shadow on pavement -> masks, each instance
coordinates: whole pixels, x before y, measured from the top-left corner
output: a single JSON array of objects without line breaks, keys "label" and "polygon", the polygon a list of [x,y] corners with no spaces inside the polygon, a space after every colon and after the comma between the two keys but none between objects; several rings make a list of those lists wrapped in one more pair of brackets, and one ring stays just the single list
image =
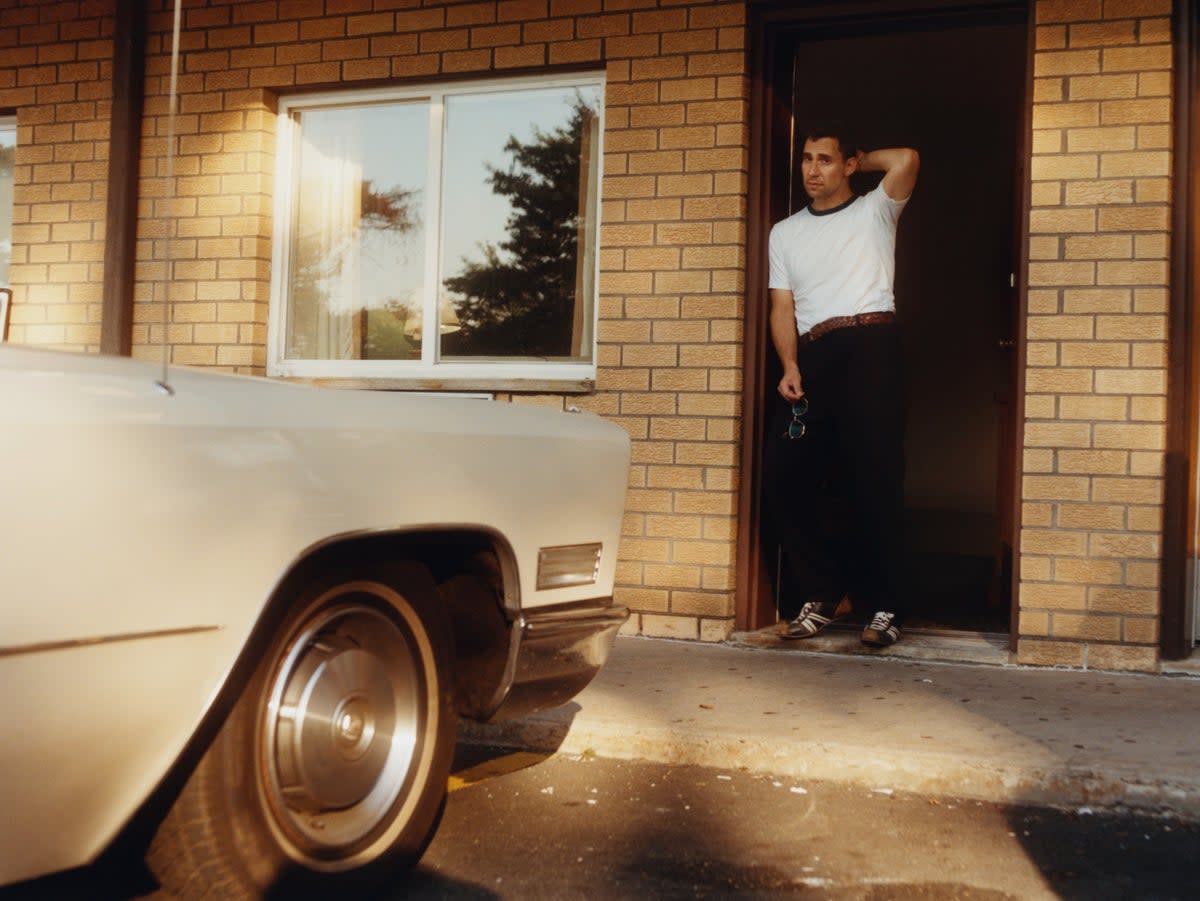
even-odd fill
[{"label": "shadow on pavement", "polygon": [[1142,901],[1182,901],[1196,897],[1200,880],[1200,824],[1182,821],[1178,818],[1091,811],[1087,808],[1062,810],[1021,807],[1009,810],[1010,831],[1021,842],[1031,862],[1062,901],[1125,901],[1134,897]]},{"label": "shadow on pavement", "polygon": [[[127,868],[120,871],[94,866],[51,875],[9,887],[0,887],[0,901],[171,901],[171,896],[161,889],[152,874],[142,867]],[[451,791],[538,764],[550,755],[541,753],[515,752],[510,748],[460,744],[456,748],[450,783]],[[470,883],[448,878],[419,867],[393,891],[373,896],[355,895],[356,901],[386,901],[390,899],[461,899],[468,901],[499,898],[494,892]]]},{"label": "shadow on pavement", "polygon": [[0,889],[0,901],[133,901],[137,899],[168,901],[168,896],[160,890],[154,877],[142,867],[122,872],[113,872],[100,867],[87,867],[52,875]]}]

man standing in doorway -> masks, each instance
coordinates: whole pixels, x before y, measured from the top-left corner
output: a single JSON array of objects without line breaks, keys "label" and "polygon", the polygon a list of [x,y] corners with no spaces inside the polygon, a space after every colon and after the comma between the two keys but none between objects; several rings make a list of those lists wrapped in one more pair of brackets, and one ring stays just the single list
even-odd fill
[{"label": "man standing in doorway", "polygon": [[[804,141],[801,170],[810,205],[772,227],[769,243],[770,328],[784,373],[777,387],[783,401],[768,438],[768,501],[784,552],[805,600],[784,634],[790,638],[810,637],[857,608],[873,614],[861,637],[868,646],[887,647],[897,642],[905,611],[900,575],[902,560],[904,394],[894,295],[895,239],[898,220],[918,179],[919,157],[913,149],[899,148],[862,152],[841,127],[832,123],[811,128]],[[849,179],[855,171],[884,172],[880,186],[860,197],[853,192]],[[845,529],[832,528],[822,501],[832,494],[844,499]]]}]

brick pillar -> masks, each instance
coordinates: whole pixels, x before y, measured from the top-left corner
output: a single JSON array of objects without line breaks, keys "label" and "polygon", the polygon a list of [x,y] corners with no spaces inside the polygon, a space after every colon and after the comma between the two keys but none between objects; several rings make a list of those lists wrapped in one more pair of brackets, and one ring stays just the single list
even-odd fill
[{"label": "brick pillar", "polygon": [[13,206],[13,243],[10,281],[14,289],[9,341],[80,351],[99,351],[111,101],[112,19],[101,3],[83,10],[74,2],[47,2],[0,9],[0,109],[15,109],[18,127]]},{"label": "brick pillar", "polygon": [[251,66],[271,61],[273,54],[243,47],[251,38],[251,26],[233,20],[241,14],[228,6],[186,11],[178,87],[174,202],[167,203],[170,187],[166,181],[171,14],[151,16],[141,194],[146,202],[140,221],[133,356],[160,360],[164,314],[168,317],[167,341],[172,362],[256,374],[265,372],[271,257],[270,243],[274,169],[275,95],[251,84]]},{"label": "brick pillar", "polygon": [[1036,4],[1027,366],[1018,656],[1020,662],[1152,671],[1157,667],[1165,416],[1172,49],[1169,0],[1040,0]]},{"label": "brick pillar", "polygon": [[607,38],[608,88],[602,247],[599,397],[633,436],[633,464],[616,597],[637,611],[628,628],[648,635],[722,640],[732,629],[735,541],[736,471],[744,292],[748,125],[743,3],[698,3],[609,17],[621,33]]}]

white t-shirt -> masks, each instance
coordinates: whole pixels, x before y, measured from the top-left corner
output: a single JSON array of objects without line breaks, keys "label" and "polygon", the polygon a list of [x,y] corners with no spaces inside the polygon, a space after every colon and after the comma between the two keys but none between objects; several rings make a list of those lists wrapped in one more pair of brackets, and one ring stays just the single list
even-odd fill
[{"label": "white t-shirt", "polygon": [[769,288],[789,290],[793,293],[798,334],[803,335],[824,320],[863,313],[894,310],[895,239],[898,219],[908,199],[899,201],[889,198],[881,186],[832,210],[816,212],[807,207],[773,226],[769,240]]}]

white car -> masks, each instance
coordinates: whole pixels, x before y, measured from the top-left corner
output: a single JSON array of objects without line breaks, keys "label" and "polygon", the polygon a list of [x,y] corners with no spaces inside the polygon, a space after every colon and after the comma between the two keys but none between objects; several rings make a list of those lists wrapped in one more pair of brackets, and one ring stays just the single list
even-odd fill
[{"label": "white car", "polygon": [[628,611],[611,602],[629,461],[626,432],[596,417],[472,399],[324,389],[182,369],[121,359],[0,345],[0,790],[0,885],[86,864],[117,844],[140,848],[165,888],[180,896],[256,897],[315,885],[324,896],[341,882],[385,879],[415,862],[433,835],[444,800],[458,716],[491,721],[564,702],[599,670]]}]

